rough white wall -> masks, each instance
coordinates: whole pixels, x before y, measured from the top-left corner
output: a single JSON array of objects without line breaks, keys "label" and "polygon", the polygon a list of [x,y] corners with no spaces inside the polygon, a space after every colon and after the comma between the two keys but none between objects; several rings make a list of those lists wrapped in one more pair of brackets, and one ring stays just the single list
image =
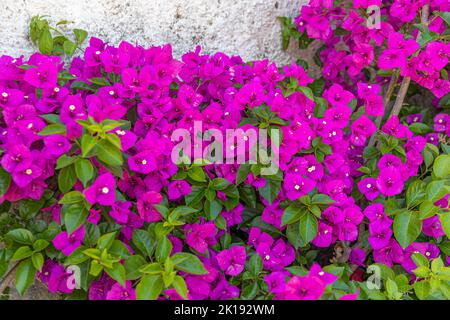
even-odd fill
[{"label": "rough white wall", "polygon": [[281,51],[281,41],[280,26],[277,16],[293,16],[298,14],[300,7],[309,0],[133,0],[9,0],[0,0],[0,54],[18,55],[30,53],[33,49],[27,38],[27,29],[30,18],[37,14],[50,16],[52,22],[63,19],[76,21],[71,27],[80,27],[88,31],[90,35],[99,37],[117,45],[122,39],[146,46],[169,43],[173,45],[175,56],[179,57],[183,53],[194,49],[197,44],[201,45],[207,53],[222,51],[228,54],[239,54],[245,59],[258,59],[266,57],[281,63],[286,63],[295,59],[289,54]]}]

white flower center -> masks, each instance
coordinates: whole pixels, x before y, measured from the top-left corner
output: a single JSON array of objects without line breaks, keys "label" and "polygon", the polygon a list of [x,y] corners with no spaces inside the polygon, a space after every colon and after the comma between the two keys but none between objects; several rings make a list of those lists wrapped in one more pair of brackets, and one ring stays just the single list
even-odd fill
[{"label": "white flower center", "polygon": [[148,164],[147,163],[147,160],[144,159],[144,161],[143,159],[141,163],[144,165]]},{"label": "white flower center", "polygon": [[8,97],[8,93],[4,92],[2,93],[2,97],[7,98]]},{"label": "white flower center", "polygon": [[69,108],[72,112],[73,111],[76,109],[75,105],[70,105]]},{"label": "white flower center", "polygon": [[367,188],[371,188],[372,186],[370,183],[366,185]]},{"label": "white flower center", "polygon": [[102,53],[100,51],[96,51],[95,53],[96,55],[100,55]]},{"label": "white flower center", "polygon": [[297,184],[293,187],[297,190],[301,189],[300,188],[300,185]]},{"label": "white flower center", "polygon": [[110,95],[114,95],[116,93],[112,90],[110,91],[109,92]]},{"label": "white flower center", "polygon": [[125,131],[121,130],[117,130],[116,133],[118,135],[124,136],[125,135]]},{"label": "white flower center", "polygon": [[307,171],[311,173],[311,172],[315,171],[316,167],[314,166],[312,166],[308,168]]},{"label": "white flower center", "polygon": [[58,93],[60,90],[58,87],[55,87],[54,90],[54,92]]},{"label": "white flower center", "polygon": [[32,170],[30,169],[28,169],[24,172],[28,175],[32,174]]}]

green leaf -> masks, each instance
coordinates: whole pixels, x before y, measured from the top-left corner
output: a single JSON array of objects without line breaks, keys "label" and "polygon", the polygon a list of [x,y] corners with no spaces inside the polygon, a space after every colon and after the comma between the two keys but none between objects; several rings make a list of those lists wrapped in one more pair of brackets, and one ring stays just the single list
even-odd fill
[{"label": "green leaf", "polygon": [[299,220],[301,216],[305,211],[304,209],[298,206],[294,205],[289,205],[284,211],[282,217],[282,226],[295,223]]},{"label": "green leaf", "polygon": [[192,274],[201,275],[208,273],[206,269],[204,268],[203,264],[198,257],[194,255],[189,253],[180,252],[174,254],[171,259],[176,269]]},{"label": "green leaf", "polygon": [[[94,84],[101,86],[110,86],[111,84],[107,79],[100,77],[93,77],[95,78],[91,78],[88,80]],[[107,129],[106,131],[108,131]]]},{"label": "green leaf", "polygon": [[82,44],[87,37],[88,36],[88,32],[84,30],[80,29],[73,29],[73,32],[75,36],[76,40],[78,44]]},{"label": "green leaf", "polygon": [[114,166],[118,166],[122,165],[123,162],[122,153],[120,149],[113,145],[107,140],[100,140],[97,145],[97,158],[103,162],[109,165]]},{"label": "green leaf", "polygon": [[434,203],[436,201],[444,197],[447,193],[447,189],[445,185],[445,181],[443,180],[439,180],[437,181],[433,181],[428,184],[426,188],[426,193],[427,199]]},{"label": "green leaf", "polygon": [[231,183],[227,180],[223,178],[214,178],[210,183],[210,187],[215,190],[223,190],[227,188],[230,184]]},{"label": "green leaf", "polygon": [[55,169],[58,170],[68,166],[74,163],[77,159],[77,157],[70,157],[64,154],[58,158]]},{"label": "green leaf", "polygon": [[34,268],[38,270],[38,271],[42,271],[42,269],[44,262],[44,257],[41,252],[40,254],[38,251],[38,253],[34,253],[31,258]]},{"label": "green leaf", "polygon": [[306,245],[300,235],[299,228],[299,222],[297,222],[293,224],[289,224],[286,229],[286,236],[290,243],[297,249]]},{"label": "green leaf", "polygon": [[312,204],[325,205],[331,204],[335,202],[335,201],[325,194],[314,194],[311,200]]},{"label": "green leaf", "polygon": [[432,131],[430,127],[427,125],[419,122],[415,122],[408,126],[413,133],[418,134],[425,134]]},{"label": "green leaf", "polygon": [[92,179],[94,172],[94,168],[92,164],[89,160],[85,159],[78,159],[74,164],[76,174],[77,178],[81,181],[84,187],[86,187],[88,182]]},{"label": "green leaf", "polygon": [[2,197],[7,191],[10,185],[11,179],[11,177],[9,173],[1,167],[0,168],[0,197]]},{"label": "green leaf", "polygon": [[433,171],[436,177],[441,178],[446,178],[449,174],[450,176],[450,155],[440,155],[435,159],[433,167]]},{"label": "green leaf", "polygon": [[185,280],[180,276],[176,275],[174,279],[172,284],[175,289],[180,296],[184,299],[187,299],[187,294],[188,292]]},{"label": "green leaf", "polygon": [[148,276],[144,276],[139,283],[136,288],[136,296],[137,300],[156,300],[160,295],[163,288],[163,281],[161,275],[150,275]]},{"label": "green leaf", "polygon": [[318,224],[317,219],[314,215],[309,213],[310,212],[307,212],[302,215],[301,216],[299,222],[299,232],[302,239],[305,243],[309,243],[310,241],[314,239],[317,234],[318,230]]},{"label": "green leaf", "polygon": [[39,36],[38,46],[41,53],[47,55],[51,55],[53,50],[53,39],[48,27],[42,30]]},{"label": "green leaf", "polygon": [[118,282],[124,287],[125,287],[126,283],[126,272],[125,268],[122,264],[118,263],[113,264],[113,268],[105,268],[106,273],[112,278]]},{"label": "green leaf", "polygon": [[105,249],[109,249],[112,245],[114,241],[117,234],[116,230],[115,232],[108,233],[101,236],[98,241],[97,244],[97,248],[101,251],[103,251]]},{"label": "green leaf", "polygon": [[114,240],[112,244],[108,250],[109,253],[113,255],[122,259],[127,259],[130,255],[130,253],[128,249],[122,241],[118,240]]},{"label": "green leaf", "polygon": [[64,223],[66,227],[68,233],[71,234],[83,224],[86,220],[89,214],[89,213],[85,206],[82,204],[77,203],[72,205],[64,205],[62,209],[62,214],[64,219]]},{"label": "green leaf", "polygon": [[190,178],[195,181],[200,182],[205,182],[206,180],[206,175],[201,167],[192,167],[187,173]]},{"label": "green leaf", "polygon": [[156,257],[157,261],[162,262],[164,262],[170,254],[172,250],[172,244],[170,240],[165,236],[158,241],[158,244],[156,250]]},{"label": "green leaf", "polygon": [[126,279],[129,280],[134,280],[140,277],[141,273],[139,270],[142,266],[146,264],[146,261],[142,256],[138,255],[134,255],[127,258],[124,265],[126,272]]},{"label": "green leaf", "polygon": [[59,188],[62,193],[66,193],[70,191],[76,183],[77,179],[75,171],[74,166],[70,165],[61,169],[58,176],[58,186]]},{"label": "green leaf", "polygon": [[204,208],[205,213],[209,216],[210,220],[215,220],[220,213],[221,213],[223,207],[216,199],[210,201],[208,200],[205,201]]},{"label": "green leaf", "polygon": [[185,196],[185,201],[187,205],[194,205],[198,203],[202,200],[205,195],[205,188],[201,186],[192,186],[192,190],[190,194]]},{"label": "green leaf", "polygon": [[65,40],[63,44],[63,49],[66,54],[66,55],[71,56],[73,55],[77,47],[75,43],[69,40]]},{"label": "green leaf", "polygon": [[324,90],[325,81],[324,78],[318,78],[308,85],[308,86],[312,91],[315,97],[316,96],[321,96]]},{"label": "green leaf", "polygon": [[68,205],[78,203],[83,201],[84,197],[82,193],[78,191],[71,191],[67,193],[63,196],[63,197],[59,202],[60,204],[64,204]]},{"label": "green leaf", "polygon": [[417,267],[427,267],[428,269],[429,264],[429,260],[423,255],[417,252],[413,252],[415,253],[412,253],[411,258]]},{"label": "green leaf", "polygon": [[156,263],[154,263],[147,264],[143,266],[138,270],[142,273],[149,274],[159,274],[163,272],[163,270],[161,265],[162,264],[154,262]]},{"label": "green leaf", "polygon": [[426,200],[421,203],[419,208],[420,214],[420,219],[424,220],[425,219],[434,216],[440,209],[440,207],[434,205],[433,202],[429,201],[430,200]]},{"label": "green leaf", "polygon": [[266,182],[264,187],[258,189],[259,192],[262,197],[267,200],[269,204],[272,204],[273,200],[276,198],[280,191],[281,187],[281,181],[271,179],[267,177],[265,177]]},{"label": "green leaf", "polygon": [[299,91],[303,93],[308,99],[313,100],[314,100],[314,96],[312,90],[308,87],[298,87]]},{"label": "green leaf", "polygon": [[448,26],[450,26],[450,12],[444,12],[434,11],[433,14],[438,15],[445,21]]},{"label": "green leaf", "polygon": [[263,263],[261,258],[259,254],[253,254],[249,260],[249,270],[252,274],[256,276],[257,275],[262,271],[263,267]]},{"label": "green leaf", "polygon": [[155,242],[150,235],[148,231],[144,230],[136,229],[133,232],[132,240],[134,245],[144,254],[145,254],[150,257],[152,254],[155,244]]},{"label": "green leaf", "polygon": [[239,167],[237,174],[236,181],[236,185],[240,184],[245,181],[248,176],[250,172],[251,166],[250,164],[241,164]]},{"label": "green leaf", "polygon": [[426,299],[429,295],[430,291],[430,284],[429,282],[424,280],[425,281],[416,281],[414,284],[414,291],[418,299],[422,300]]},{"label": "green leaf", "polygon": [[248,208],[256,208],[256,194],[255,190],[252,186],[248,185],[244,185],[238,188],[239,191],[240,199]]},{"label": "green leaf", "polygon": [[29,246],[21,246],[23,247],[19,247],[15,252],[12,258],[11,257],[11,261],[16,261],[24,259],[30,257],[33,253],[33,252]]},{"label": "green leaf", "polygon": [[440,218],[441,225],[448,239],[449,237],[450,239],[450,212],[446,212],[441,214],[440,214],[439,218]]},{"label": "green leaf", "polygon": [[96,145],[98,141],[95,137],[94,137],[90,135],[86,134],[82,136],[81,145],[82,153],[82,157],[86,157],[89,153]]},{"label": "green leaf", "polygon": [[257,281],[255,281],[245,286],[244,286],[242,290],[241,299],[250,300],[254,299],[258,292],[259,285]]},{"label": "green leaf", "polygon": [[62,125],[64,124],[54,123],[56,124],[52,124],[48,125],[42,129],[39,133],[40,136],[45,136],[58,134],[65,135],[66,133],[66,126]]},{"label": "green leaf", "polygon": [[35,276],[36,274],[36,270],[30,258],[26,260],[22,261],[18,266],[16,270],[15,279],[15,285],[17,290],[22,297],[24,295],[26,291],[34,281]]},{"label": "green leaf", "polygon": [[34,241],[34,237],[32,233],[28,230],[21,228],[17,229],[15,229],[8,232],[5,236],[5,238],[21,244],[32,245]]},{"label": "green leaf", "polygon": [[422,202],[425,196],[425,191],[426,185],[423,181],[419,180],[415,180],[417,181],[412,182],[408,188],[406,194],[406,201],[408,208],[414,207]]},{"label": "green leaf", "polygon": [[121,141],[119,137],[115,134],[111,133],[107,133],[106,136],[107,141],[108,141],[114,146],[118,149],[120,150],[122,149],[121,145]]},{"label": "green leaf", "polygon": [[418,237],[422,229],[422,221],[421,221],[418,213],[409,211],[402,211],[395,216],[393,226],[394,234],[396,239],[402,247],[404,249]]},{"label": "green leaf", "polygon": [[33,245],[33,248],[35,252],[41,251],[47,247],[48,247],[49,243],[49,242],[43,239],[39,239],[35,241]]},{"label": "green leaf", "polygon": [[42,198],[38,201],[32,200],[25,200],[21,201],[19,205],[19,209],[20,217],[26,220],[29,220],[35,216],[43,206],[46,199]]},{"label": "green leaf", "polygon": [[85,246],[80,246],[72,252],[70,256],[66,258],[65,262],[64,260],[65,265],[81,264],[89,259],[89,258],[90,257],[83,252],[87,249],[86,248]]}]

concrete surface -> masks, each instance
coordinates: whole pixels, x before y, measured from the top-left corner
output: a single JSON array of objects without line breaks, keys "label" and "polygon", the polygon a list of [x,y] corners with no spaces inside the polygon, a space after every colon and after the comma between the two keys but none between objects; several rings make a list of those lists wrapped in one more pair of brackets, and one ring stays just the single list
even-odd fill
[{"label": "concrete surface", "polygon": [[197,44],[201,45],[207,53],[222,51],[228,54],[238,54],[247,60],[267,57],[279,63],[288,63],[295,60],[294,56],[281,50],[280,25],[277,16],[296,16],[302,4],[309,0],[146,0],[93,0],[0,0],[0,53],[15,56],[32,52],[33,48],[27,38],[27,29],[30,18],[35,15],[48,15],[53,23],[63,19],[75,21],[71,26],[84,28],[91,34],[117,45],[122,39],[139,43],[144,46],[159,45],[170,42],[173,46],[175,56],[179,57],[183,53],[194,49]]}]

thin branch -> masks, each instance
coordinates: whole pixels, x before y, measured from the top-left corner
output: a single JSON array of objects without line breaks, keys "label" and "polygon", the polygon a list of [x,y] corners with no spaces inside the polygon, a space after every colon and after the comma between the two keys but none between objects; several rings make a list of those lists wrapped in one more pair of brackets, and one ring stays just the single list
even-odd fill
[{"label": "thin branch", "polygon": [[[399,72],[397,70],[392,76],[386,92],[383,99],[383,104],[385,108],[386,108],[389,102],[397,84],[399,76]],[[376,134],[373,134],[370,139],[368,145],[368,146],[372,146],[375,145]],[[383,117],[381,116],[375,120],[375,124],[377,128],[378,129],[379,129]]]},{"label": "thin branch", "polygon": [[0,284],[0,295],[4,292],[7,287],[9,287],[15,277],[16,269],[19,263],[15,263],[3,278],[3,280]]},{"label": "thin branch", "polygon": [[[394,116],[392,115],[398,116],[403,105],[404,100],[408,91],[411,79],[410,77],[404,77],[402,81],[401,86],[397,95],[394,106],[393,107],[390,116]],[[422,10],[421,21],[422,25],[426,25],[428,24],[429,12],[429,5],[427,4],[423,6]],[[419,32],[417,38],[419,37],[421,33]]]}]

